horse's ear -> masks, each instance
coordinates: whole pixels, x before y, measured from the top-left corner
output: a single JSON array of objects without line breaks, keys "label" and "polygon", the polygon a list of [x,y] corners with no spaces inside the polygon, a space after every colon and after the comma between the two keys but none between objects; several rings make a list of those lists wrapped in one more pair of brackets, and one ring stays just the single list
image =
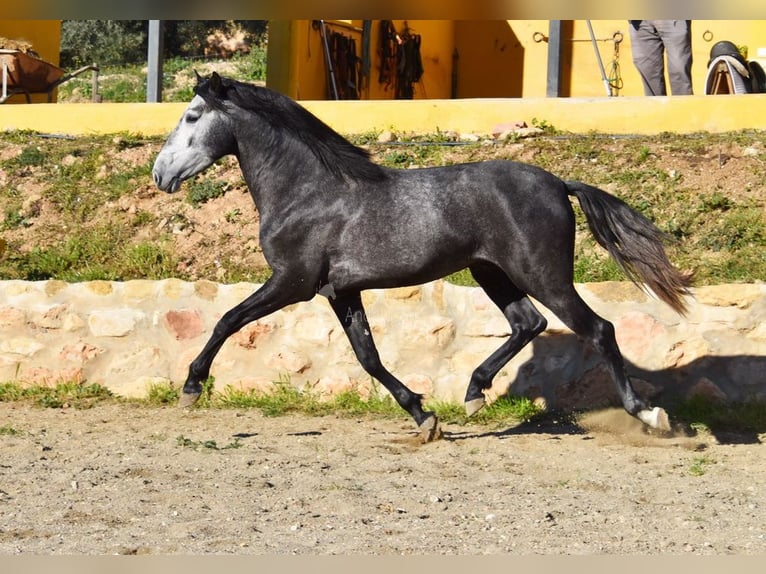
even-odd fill
[{"label": "horse's ear", "polygon": [[203,77],[198,73],[196,69],[195,68],[194,72],[196,79],[197,85],[201,84],[202,80],[203,82]]},{"label": "horse's ear", "polygon": [[217,72],[213,71],[210,78],[210,88],[212,92],[218,95],[223,95],[224,89],[222,79]]}]

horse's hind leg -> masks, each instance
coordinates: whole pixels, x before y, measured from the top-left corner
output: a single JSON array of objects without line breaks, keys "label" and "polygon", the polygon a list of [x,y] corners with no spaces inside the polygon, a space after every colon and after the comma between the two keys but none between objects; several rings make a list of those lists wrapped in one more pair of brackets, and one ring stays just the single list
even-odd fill
[{"label": "horse's hind leg", "polygon": [[383,366],[373,340],[371,330],[362,303],[360,293],[356,291],[339,293],[328,299],[345,332],[360,363],[367,373],[382,383],[395,399],[399,405],[411,415],[419,429],[424,442],[428,442],[442,436],[435,414],[422,410],[422,396],[412,391],[397,379]]},{"label": "horse's hind leg", "polygon": [[616,342],[614,327],[610,322],[597,315],[581,298],[573,286],[569,286],[564,294],[554,297],[547,296],[538,299],[563,321],[569,328],[592,344],[603,356],[626,411],[651,427],[663,430],[671,430],[666,412],[658,407],[652,408],[636,394],[625,371],[624,362]]},{"label": "horse's hind leg", "polygon": [[509,338],[473,372],[465,397],[466,414],[470,416],[479,410],[486,404],[484,391],[491,387],[492,381],[501,368],[511,360],[521,349],[546,328],[547,322],[526,296],[508,277],[500,268],[488,264],[483,264],[470,267],[473,276],[489,297],[501,310],[509,322],[512,330]]}]

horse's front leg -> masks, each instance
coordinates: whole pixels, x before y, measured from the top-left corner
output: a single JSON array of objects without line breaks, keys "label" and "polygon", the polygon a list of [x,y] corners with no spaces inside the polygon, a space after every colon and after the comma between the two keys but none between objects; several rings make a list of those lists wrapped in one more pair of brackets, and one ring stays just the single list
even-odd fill
[{"label": "horse's front leg", "polygon": [[287,283],[272,276],[265,284],[249,297],[224,314],[215,326],[212,334],[201,352],[190,364],[187,378],[182,390],[182,394],[179,401],[179,406],[186,407],[193,405],[199,398],[203,389],[203,383],[208,379],[213,360],[227,339],[233,334],[249,323],[272,313],[291,304],[310,299],[314,294],[304,291],[297,291]]}]

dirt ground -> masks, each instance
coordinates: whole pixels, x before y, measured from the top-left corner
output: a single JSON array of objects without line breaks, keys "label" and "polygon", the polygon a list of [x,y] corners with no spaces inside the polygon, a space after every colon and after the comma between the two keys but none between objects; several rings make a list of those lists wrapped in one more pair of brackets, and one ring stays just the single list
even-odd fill
[{"label": "dirt ground", "polygon": [[101,404],[89,409],[42,409],[18,403],[0,403],[0,554],[341,554],[350,555],[475,554],[752,554],[766,553],[766,476],[763,472],[764,440],[720,442],[710,435],[663,438],[647,435],[638,424],[618,410],[589,414],[577,423],[553,420],[504,428],[446,426],[444,440],[420,445],[413,424],[403,420],[285,417],[265,418],[256,411],[153,408],[124,404]]}]

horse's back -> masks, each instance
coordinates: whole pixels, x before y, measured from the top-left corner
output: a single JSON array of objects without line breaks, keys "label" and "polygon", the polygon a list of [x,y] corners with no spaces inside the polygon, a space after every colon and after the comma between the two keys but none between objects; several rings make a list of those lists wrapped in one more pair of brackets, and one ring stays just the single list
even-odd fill
[{"label": "horse's back", "polygon": [[496,261],[518,250],[519,246],[548,242],[557,248],[568,249],[568,244],[559,240],[573,237],[574,217],[563,181],[544,170],[525,164],[507,161],[486,161],[440,167],[409,170],[392,170],[384,185],[361,191],[355,209],[339,230],[330,263],[331,282],[359,284],[366,288],[406,282],[423,282],[469,266],[480,260]]},{"label": "horse's back", "polygon": [[532,220],[549,219],[562,222],[572,217],[572,208],[567,196],[567,188],[563,181],[548,171],[533,165],[507,160],[486,161],[412,170],[399,170],[392,190],[394,202],[399,202],[400,208],[437,212],[439,218],[453,225],[463,223],[478,231],[476,225],[483,221],[495,226],[497,230],[505,225]]}]

